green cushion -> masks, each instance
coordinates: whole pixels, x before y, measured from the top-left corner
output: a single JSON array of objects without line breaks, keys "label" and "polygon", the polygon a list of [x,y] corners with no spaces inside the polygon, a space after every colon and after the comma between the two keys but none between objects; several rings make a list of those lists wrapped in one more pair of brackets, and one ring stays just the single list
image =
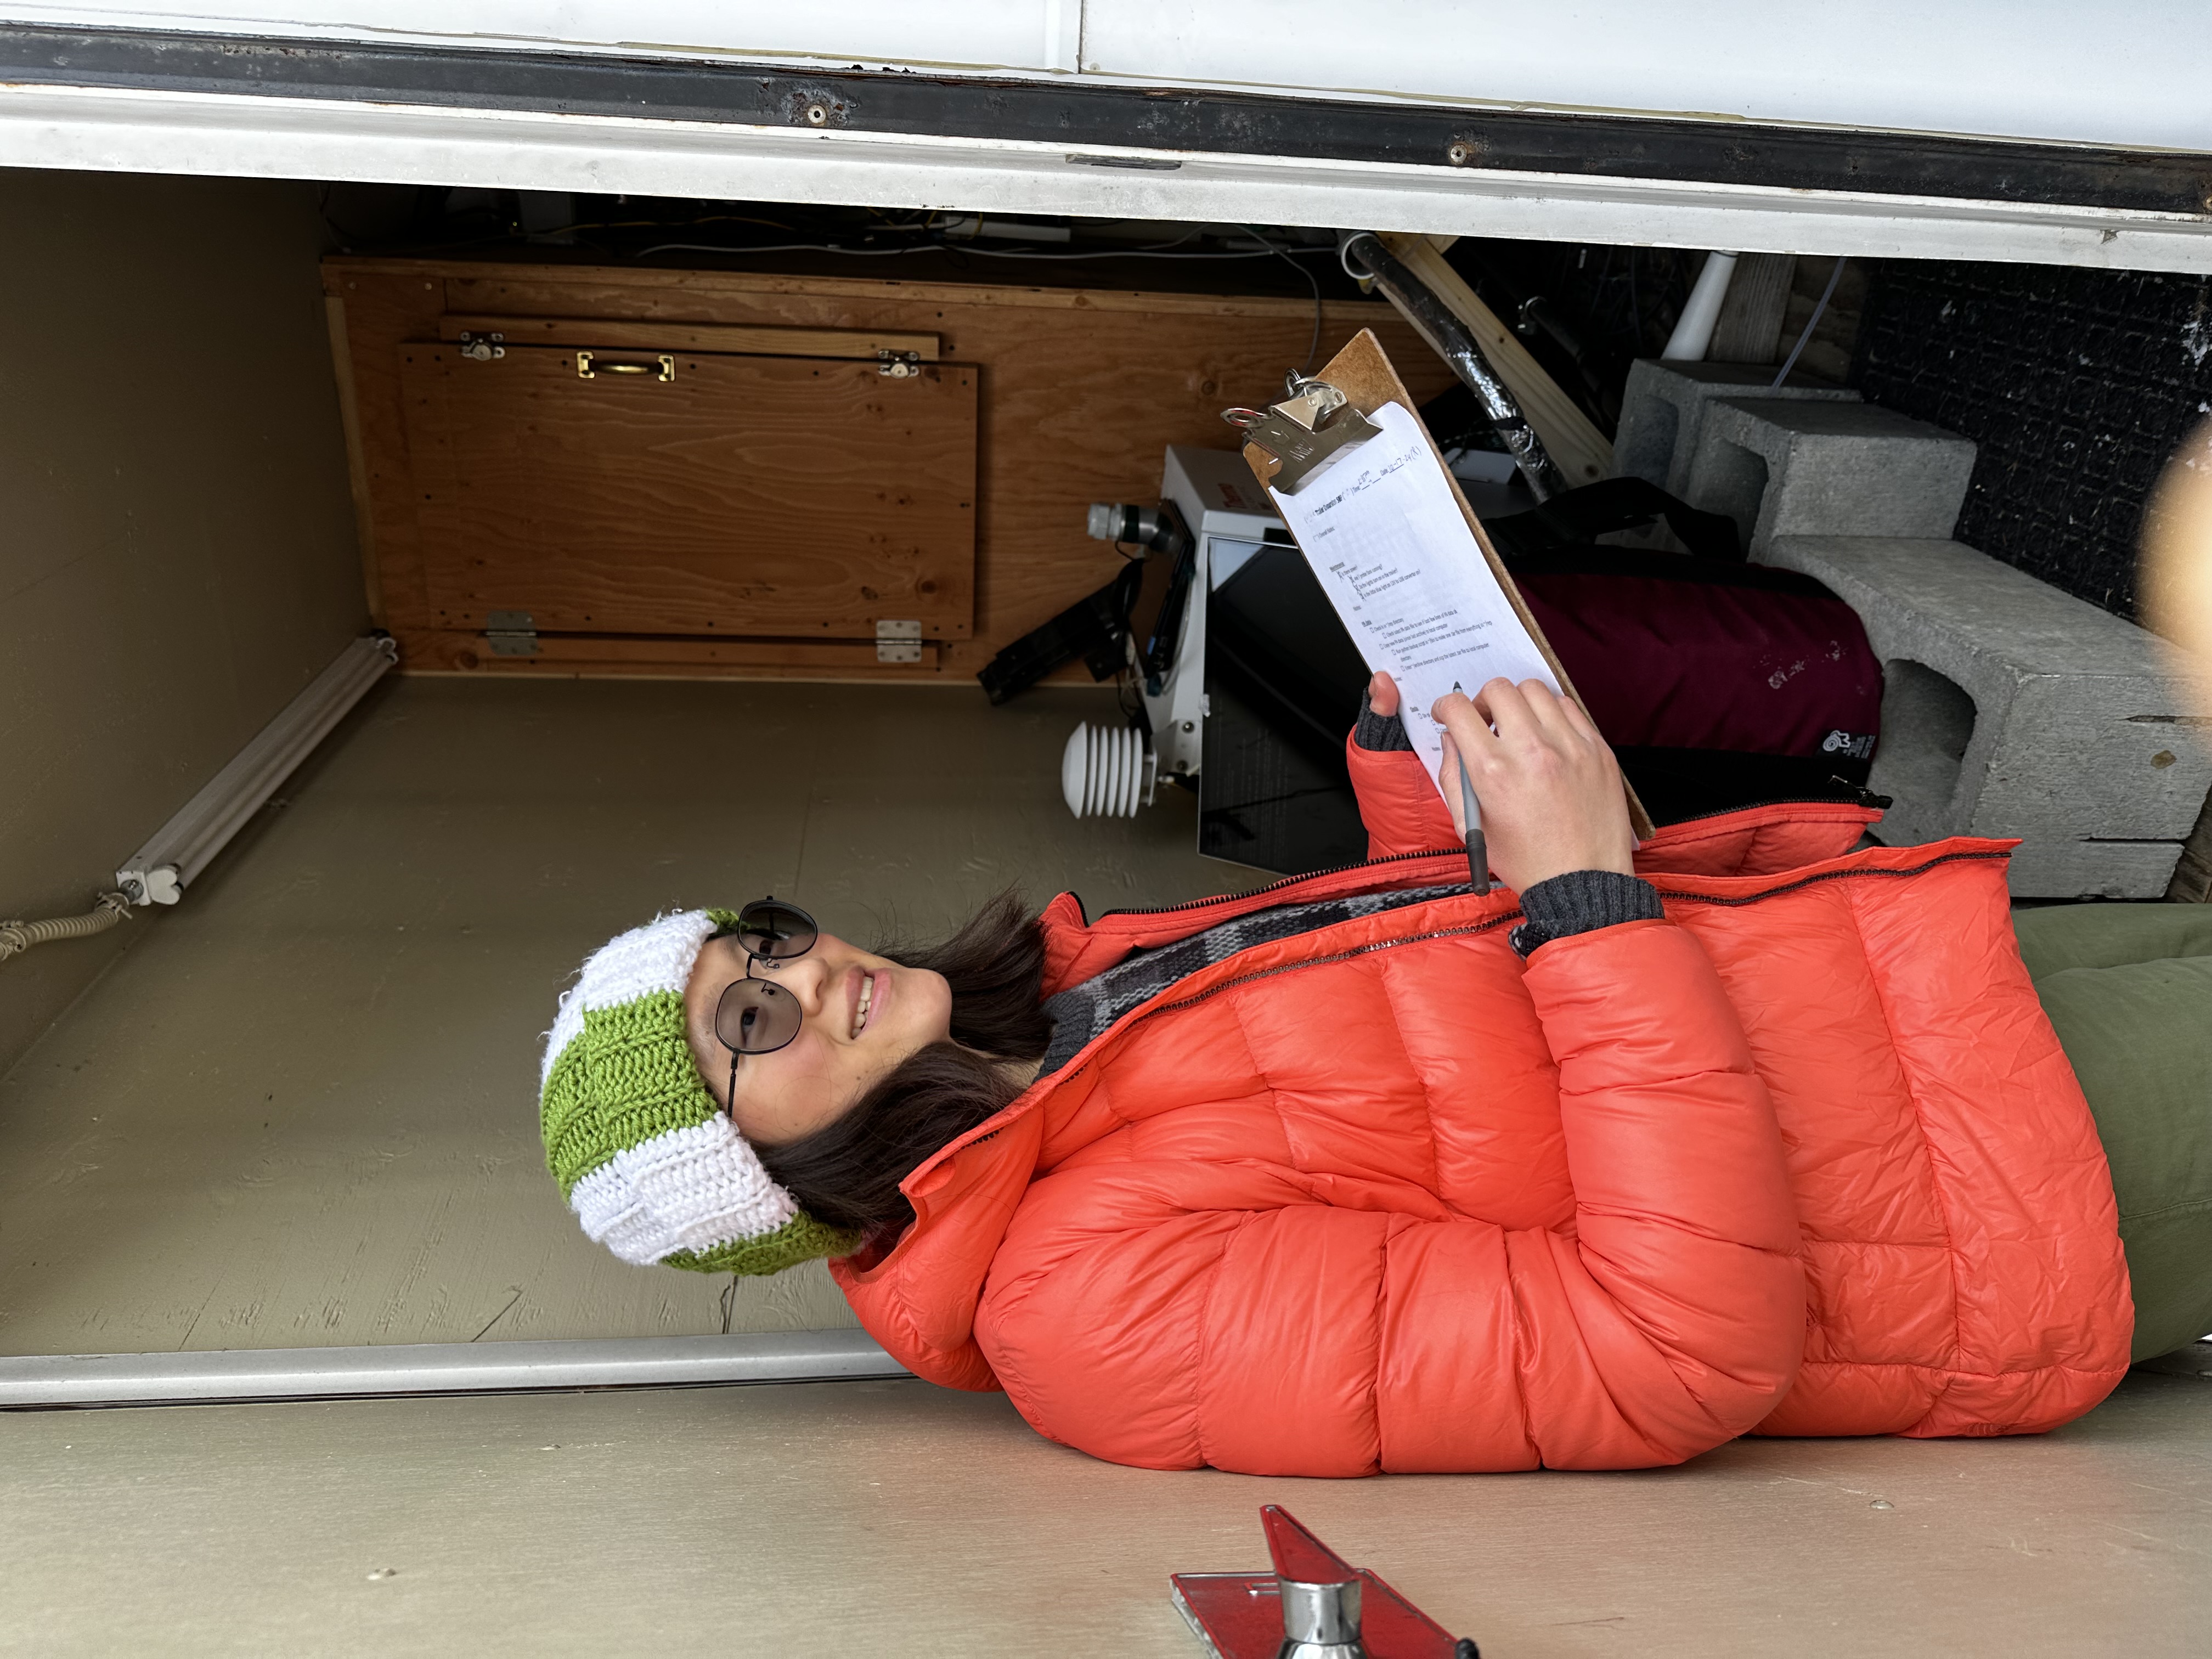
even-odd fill
[{"label": "green cushion", "polygon": [[[2203,907],[2106,905],[2025,913],[2018,918],[2025,954],[2033,934],[2039,950],[2029,959],[2039,995],[2087,1096],[2110,1163],[2136,1308],[2136,1358],[2152,1358],[2212,1332],[2212,915]],[[2146,951],[2165,948],[2188,950],[2188,954],[2145,959]]]},{"label": "green cushion", "polygon": [[2043,906],[2014,911],[2013,918],[2021,951],[2032,977],[2039,981],[2051,974],[2070,969],[2112,967],[2160,959],[2212,956],[2212,906],[2175,903],[2090,903]]}]

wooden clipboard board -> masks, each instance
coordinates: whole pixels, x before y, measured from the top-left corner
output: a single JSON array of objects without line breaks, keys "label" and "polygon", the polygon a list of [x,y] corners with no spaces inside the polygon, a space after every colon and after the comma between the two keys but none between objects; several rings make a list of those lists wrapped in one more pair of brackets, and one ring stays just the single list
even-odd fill
[{"label": "wooden clipboard board", "polygon": [[[1364,329],[1313,377],[1336,386],[1361,414],[1370,416],[1385,404],[1395,403],[1418,417],[1418,409],[1372,331]],[[1589,714],[1588,708],[1513,580],[1424,424],[1423,437],[1440,469],[1451,482],[1453,496],[1495,579],[1563,690]],[[1261,484],[1267,486],[1281,466],[1275,455],[1248,441],[1242,454]],[[1640,842],[1654,835],[1653,823],[1625,775],[1622,781],[1632,830]]]}]

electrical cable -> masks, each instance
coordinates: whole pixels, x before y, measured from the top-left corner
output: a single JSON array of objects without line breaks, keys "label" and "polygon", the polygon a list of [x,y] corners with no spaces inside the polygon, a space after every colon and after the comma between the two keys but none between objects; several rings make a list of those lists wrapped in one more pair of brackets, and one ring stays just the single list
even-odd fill
[{"label": "electrical cable", "polygon": [[[700,252],[738,257],[762,253],[821,252],[856,258],[890,257],[913,252],[939,252],[950,257],[1077,262],[1135,258],[1211,260],[1281,258],[1306,278],[1316,298],[1316,325],[1308,362],[1318,349],[1322,302],[1318,284],[1295,256],[1331,251],[1326,248],[1284,248],[1248,226],[1239,227],[1261,245],[1256,250],[1186,250],[1184,245],[1205,234],[1197,227],[1170,241],[1125,248],[1096,248],[1064,252],[1029,247],[989,247],[937,234],[947,216],[939,212],[911,210],[896,216],[871,207],[865,210],[890,231],[912,234],[913,239],[885,246],[864,246],[840,241],[805,241],[745,246],[676,240],[629,251],[607,249],[623,258],[641,258],[665,252]],[[400,241],[398,248],[447,252],[515,241],[537,241],[592,232],[684,228],[718,223],[753,225],[788,233],[796,226],[741,214],[709,214],[673,222],[651,219],[586,220],[537,230],[514,225],[482,235]],[[329,212],[330,187],[325,185],[319,203],[320,216],[337,243],[350,249],[371,240],[337,223]]]},{"label": "electrical cable", "polygon": [[[1273,257],[1292,258],[1290,252],[1272,247],[1262,251],[1190,252],[1181,252],[1151,249],[1123,250],[1107,249],[1066,253],[1012,249],[993,249],[963,244],[924,244],[951,247],[981,257],[1063,260],[1138,258],[1203,260],[1251,259]],[[1325,252],[1327,249],[1296,250],[1301,252]]]},{"label": "electrical cable", "polygon": [[1644,356],[1645,332],[1636,279],[1638,248],[1631,247],[1627,253],[1629,309],[1635,348],[1634,355],[1638,357]]},{"label": "electrical cable", "polygon": [[40,944],[67,939],[89,936],[106,931],[129,917],[132,907],[131,898],[118,890],[101,894],[89,912],[78,915],[33,921],[16,920],[0,922],[0,962]]},{"label": "electrical cable", "polygon": [[1322,333],[1323,319],[1323,302],[1318,278],[1308,269],[1297,264],[1285,250],[1276,246],[1250,225],[1243,225],[1241,228],[1267,249],[1279,257],[1306,280],[1312,291],[1314,304],[1314,320],[1309,350],[1300,369],[1301,375],[1310,374],[1314,369]]},{"label": "electrical cable", "polygon": [[635,258],[667,252],[695,252],[734,255],[794,252],[823,252],[855,257],[883,257],[909,252],[933,244],[908,245],[882,248],[858,248],[833,244],[804,243],[736,247],[721,245],[672,242],[644,248],[627,256]]},{"label": "electrical cable", "polygon": [[[1066,252],[989,248],[933,240],[884,248],[862,248],[837,244],[815,243],[738,246],[683,242],[659,244],[639,250],[628,257],[642,258],[665,252],[699,252],[737,256],[789,252],[821,252],[854,257],[877,257],[918,252],[938,251],[979,258],[1074,260],[1142,258],[1193,260],[1226,260],[1290,257],[1279,249],[1254,252],[1172,252],[1162,250],[1106,250]],[[1325,252],[1318,249],[1300,252]]]},{"label": "electrical cable", "polygon": [[1822,294],[1791,350],[1770,386],[1769,390],[1780,388],[1797,361],[1825,312],[1838,286],[1848,256],[1838,256]]},{"label": "electrical cable", "polygon": [[[449,249],[517,240],[544,240],[581,232],[632,229],[660,230],[715,223],[748,224],[790,234],[796,228],[789,224],[739,214],[706,214],[678,222],[676,225],[655,219],[580,221],[544,228],[529,228],[518,224],[483,235],[442,239],[403,240],[395,245],[400,248]],[[367,239],[340,224],[329,211],[330,185],[325,184],[319,198],[319,211],[326,228],[347,247],[357,246]]]},{"label": "electrical cable", "polygon": [[[528,239],[541,239],[587,230],[639,228],[643,229],[665,229],[672,228],[657,220],[580,222],[542,230],[519,228],[512,234]],[[787,224],[738,215],[709,215],[683,222],[685,227],[721,222],[754,225],[788,233],[795,228]]]},{"label": "electrical cable", "polygon": [[[1072,258],[1075,258],[1101,257],[1098,253],[1087,252],[1057,254],[1042,250],[1032,252],[1012,249],[995,250],[976,246],[966,240],[955,243],[939,236],[934,245],[949,248],[957,246],[963,250],[1000,257]],[[1144,245],[1137,247],[1111,251],[1118,256],[1159,252],[1180,248],[1201,234],[1201,228],[1194,228],[1170,241]],[[938,231],[939,215],[927,216],[920,227],[900,227],[903,228],[918,228],[926,233]]]}]

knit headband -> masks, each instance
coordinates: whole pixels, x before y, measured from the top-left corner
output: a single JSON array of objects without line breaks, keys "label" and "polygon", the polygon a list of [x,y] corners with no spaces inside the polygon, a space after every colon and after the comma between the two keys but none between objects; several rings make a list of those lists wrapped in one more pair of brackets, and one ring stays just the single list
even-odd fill
[{"label": "knit headband", "polygon": [[686,1038],[684,991],[701,947],[715,927],[735,921],[734,913],[708,909],[666,915],[617,937],[586,960],[574,986],[563,994],[544,1052],[541,1080],[541,1125],[549,1166],[587,1236],[632,1264],[658,1263],[699,1272],[767,1275],[816,1257],[851,1253],[859,1239],[813,1220],[774,1179],[706,1089]]}]

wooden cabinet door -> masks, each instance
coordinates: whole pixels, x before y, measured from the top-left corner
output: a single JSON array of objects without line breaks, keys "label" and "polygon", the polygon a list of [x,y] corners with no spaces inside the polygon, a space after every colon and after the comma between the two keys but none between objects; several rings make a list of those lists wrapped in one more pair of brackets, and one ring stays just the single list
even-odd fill
[{"label": "wooden cabinet door", "polygon": [[404,344],[398,349],[427,593],[441,627],[483,629],[491,612],[527,612],[538,632],[866,640],[883,619],[919,620],[925,639],[964,640],[974,629],[977,371],[969,366],[926,363],[895,378],[871,362],[629,349],[592,352],[510,345],[500,359],[475,361],[457,345]]}]

